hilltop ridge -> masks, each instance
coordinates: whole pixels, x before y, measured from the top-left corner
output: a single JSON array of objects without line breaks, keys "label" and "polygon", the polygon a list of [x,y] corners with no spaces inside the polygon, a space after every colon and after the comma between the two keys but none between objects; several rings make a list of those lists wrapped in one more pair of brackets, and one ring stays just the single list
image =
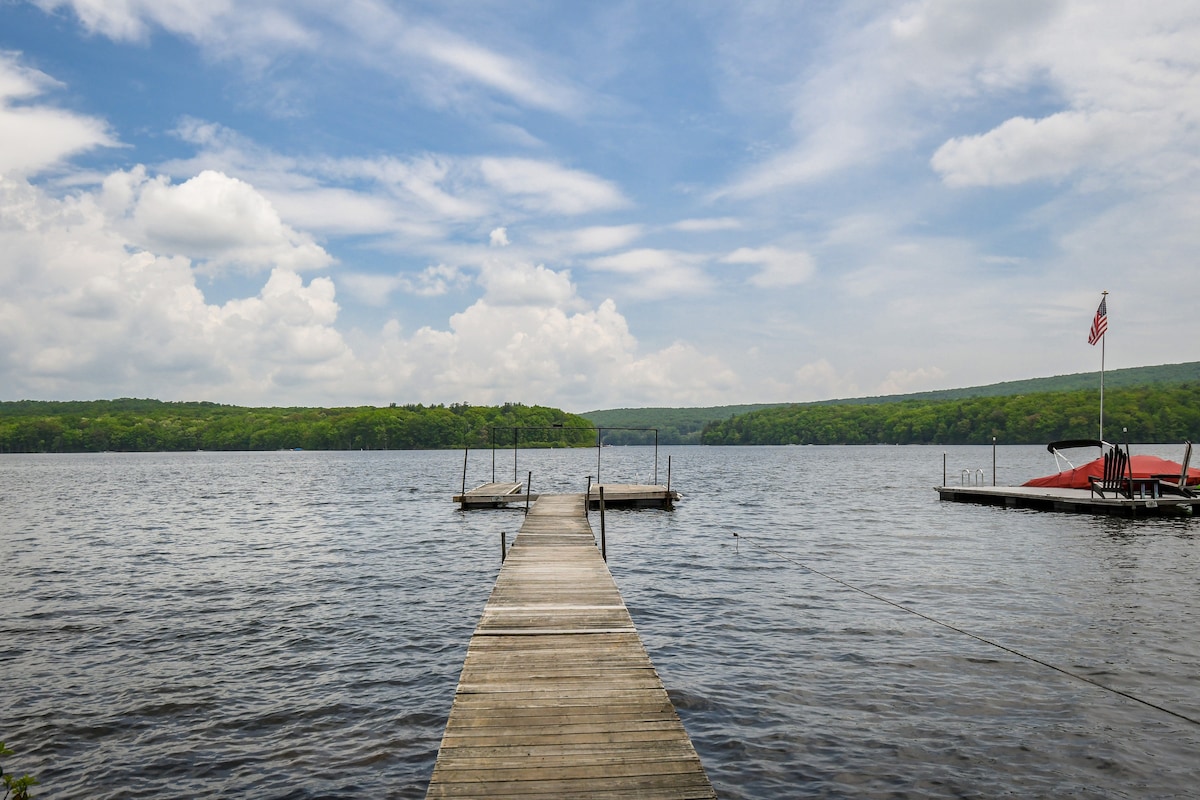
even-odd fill
[{"label": "hilltop ridge", "polygon": [[[907,401],[939,401],[986,397],[1000,397],[1048,392],[1067,392],[1099,388],[1100,371],[1088,372],[1003,382],[978,386],[903,394],[834,399],[796,403],[785,402],[701,407],[657,407],[608,409],[583,412],[578,415],[601,427],[612,426],[658,428],[661,441],[678,443],[697,441],[700,432],[706,424],[761,410],[788,406],[857,405],[896,403]],[[1104,373],[1105,387],[1113,389],[1152,385],[1176,385],[1200,380],[1200,361],[1109,370]],[[615,444],[642,442],[644,438],[632,433],[613,432],[605,436],[606,441]]]}]

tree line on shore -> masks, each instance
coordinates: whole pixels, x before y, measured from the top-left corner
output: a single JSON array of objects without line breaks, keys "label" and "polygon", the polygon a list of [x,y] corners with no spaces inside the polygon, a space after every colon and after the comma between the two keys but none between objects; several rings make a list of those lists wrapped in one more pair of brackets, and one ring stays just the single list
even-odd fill
[{"label": "tree line on shore", "polygon": [[701,443],[701,433],[707,423],[760,409],[783,405],[777,404],[742,405],[695,408],[648,408],[618,409],[584,412],[583,416],[602,429],[603,443],[616,446],[637,445],[653,445],[656,441],[662,445],[696,445]]},{"label": "tree line on shore", "polygon": [[[1042,444],[1058,440],[1096,438],[1099,432],[1099,398],[1096,389],[936,401],[914,400],[866,405],[792,405],[765,409],[706,424],[700,438],[703,445],[864,444],[990,444],[994,438],[1001,444]],[[1112,390],[1105,394],[1105,439],[1156,444],[1200,439],[1200,382],[1174,385],[1149,385]]]},{"label": "tree line on shore", "polygon": [[281,450],[436,449],[490,446],[495,436],[498,446],[511,447],[515,436],[521,446],[557,447],[595,444],[595,433],[587,419],[552,408],[511,403],[496,406],[449,405],[334,408],[248,408],[209,403],[179,403],[134,399],[106,401],[66,402],[21,401],[0,403],[0,453],[59,452],[241,450]]},{"label": "tree line on shore", "polygon": [[[450,405],[335,408],[250,408],[207,403],[179,403],[121,398],[113,401],[59,402],[34,401],[0,402],[0,453],[65,452],[310,449],[315,450],[484,448],[492,446],[551,447],[584,447],[597,443],[591,420],[553,408],[510,403],[499,406]],[[709,445],[982,444],[1040,444],[1057,440],[1098,436],[1098,397],[1095,389],[942,400],[911,399],[870,404],[804,404],[762,408],[708,423],[692,442]],[[1110,390],[1105,396],[1106,438],[1144,443],[1200,441],[1200,382],[1172,385],[1150,385]],[[671,436],[660,436],[660,444],[680,443]],[[643,443],[653,443],[653,434],[641,434]]]}]

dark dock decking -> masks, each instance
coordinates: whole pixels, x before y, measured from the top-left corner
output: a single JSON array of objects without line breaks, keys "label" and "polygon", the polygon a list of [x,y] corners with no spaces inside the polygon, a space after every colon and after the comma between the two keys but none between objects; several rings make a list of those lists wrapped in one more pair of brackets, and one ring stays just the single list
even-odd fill
[{"label": "dark dock decking", "polygon": [[588,500],[590,509],[598,509],[600,505],[600,489],[604,489],[604,502],[607,507],[617,507],[672,508],[675,501],[681,499],[682,495],[662,485],[626,484],[592,484],[589,488]]},{"label": "dark dock decking", "polygon": [[1200,498],[1177,495],[1126,498],[1118,496],[1101,497],[1085,489],[1029,487],[942,486],[935,487],[941,500],[1069,512],[1133,516],[1153,516],[1165,514],[1191,514],[1200,504]]},{"label": "dark dock decking", "polygon": [[463,509],[472,508],[494,508],[501,507],[514,502],[526,503],[526,495],[522,492],[523,484],[518,482],[506,483],[488,483],[453,497],[453,501],[460,504]]},{"label": "dark dock decking", "polygon": [[531,509],[505,561],[469,647],[426,797],[431,798],[715,798],[715,792],[648,656],[598,548],[585,513],[585,495],[542,495]]},{"label": "dark dock decking", "polygon": [[[604,489],[605,506],[615,508],[672,508],[674,503],[682,498],[681,494],[661,485],[621,484],[593,484],[589,486],[588,502],[591,509],[600,508],[600,488]],[[525,495],[523,483],[497,483],[484,484],[453,497],[453,502],[458,503],[462,509],[500,508],[515,504],[532,503],[538,499],[539,494]]]}]

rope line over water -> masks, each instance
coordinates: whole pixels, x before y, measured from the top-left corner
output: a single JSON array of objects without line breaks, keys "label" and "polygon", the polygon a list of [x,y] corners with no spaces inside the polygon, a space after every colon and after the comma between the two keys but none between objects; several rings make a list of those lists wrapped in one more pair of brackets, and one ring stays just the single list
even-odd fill
[{"label": "rope line over water", "polygon": [[1020,651],[915,610],[882,596],[858,587],[791,557],[757,541],[757,537],[750,537],[733,531],[733,537],[739,541],[746,540],[751,544],[783,560],[796,565],[850,590],[857,592],[894,608],[1008,653],[1075,679],[1200,727],[1200,720],[1157,704],[1132,694],[1071,671]]}]

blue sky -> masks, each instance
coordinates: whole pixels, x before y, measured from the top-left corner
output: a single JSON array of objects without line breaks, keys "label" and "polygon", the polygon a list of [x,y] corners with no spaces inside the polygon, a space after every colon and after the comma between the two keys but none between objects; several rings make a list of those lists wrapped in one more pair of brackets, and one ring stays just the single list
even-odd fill
[{"label": "blue sky", "polygon": [[581,411],[624,406],[686,406],[810,400],[949,388],[1099,369],[1101,349],[1085,341],[1102,290],[1109,291],[1108,369],[1197,359],[1196,261],[1200,248],[1200,20],[1191,1],[1141,5],[1093,0],[917,0],[913,2],[421,2],[274,0],[0,0],[0,399],[79,399],[131,396],[262,405],[527,402]]}]

